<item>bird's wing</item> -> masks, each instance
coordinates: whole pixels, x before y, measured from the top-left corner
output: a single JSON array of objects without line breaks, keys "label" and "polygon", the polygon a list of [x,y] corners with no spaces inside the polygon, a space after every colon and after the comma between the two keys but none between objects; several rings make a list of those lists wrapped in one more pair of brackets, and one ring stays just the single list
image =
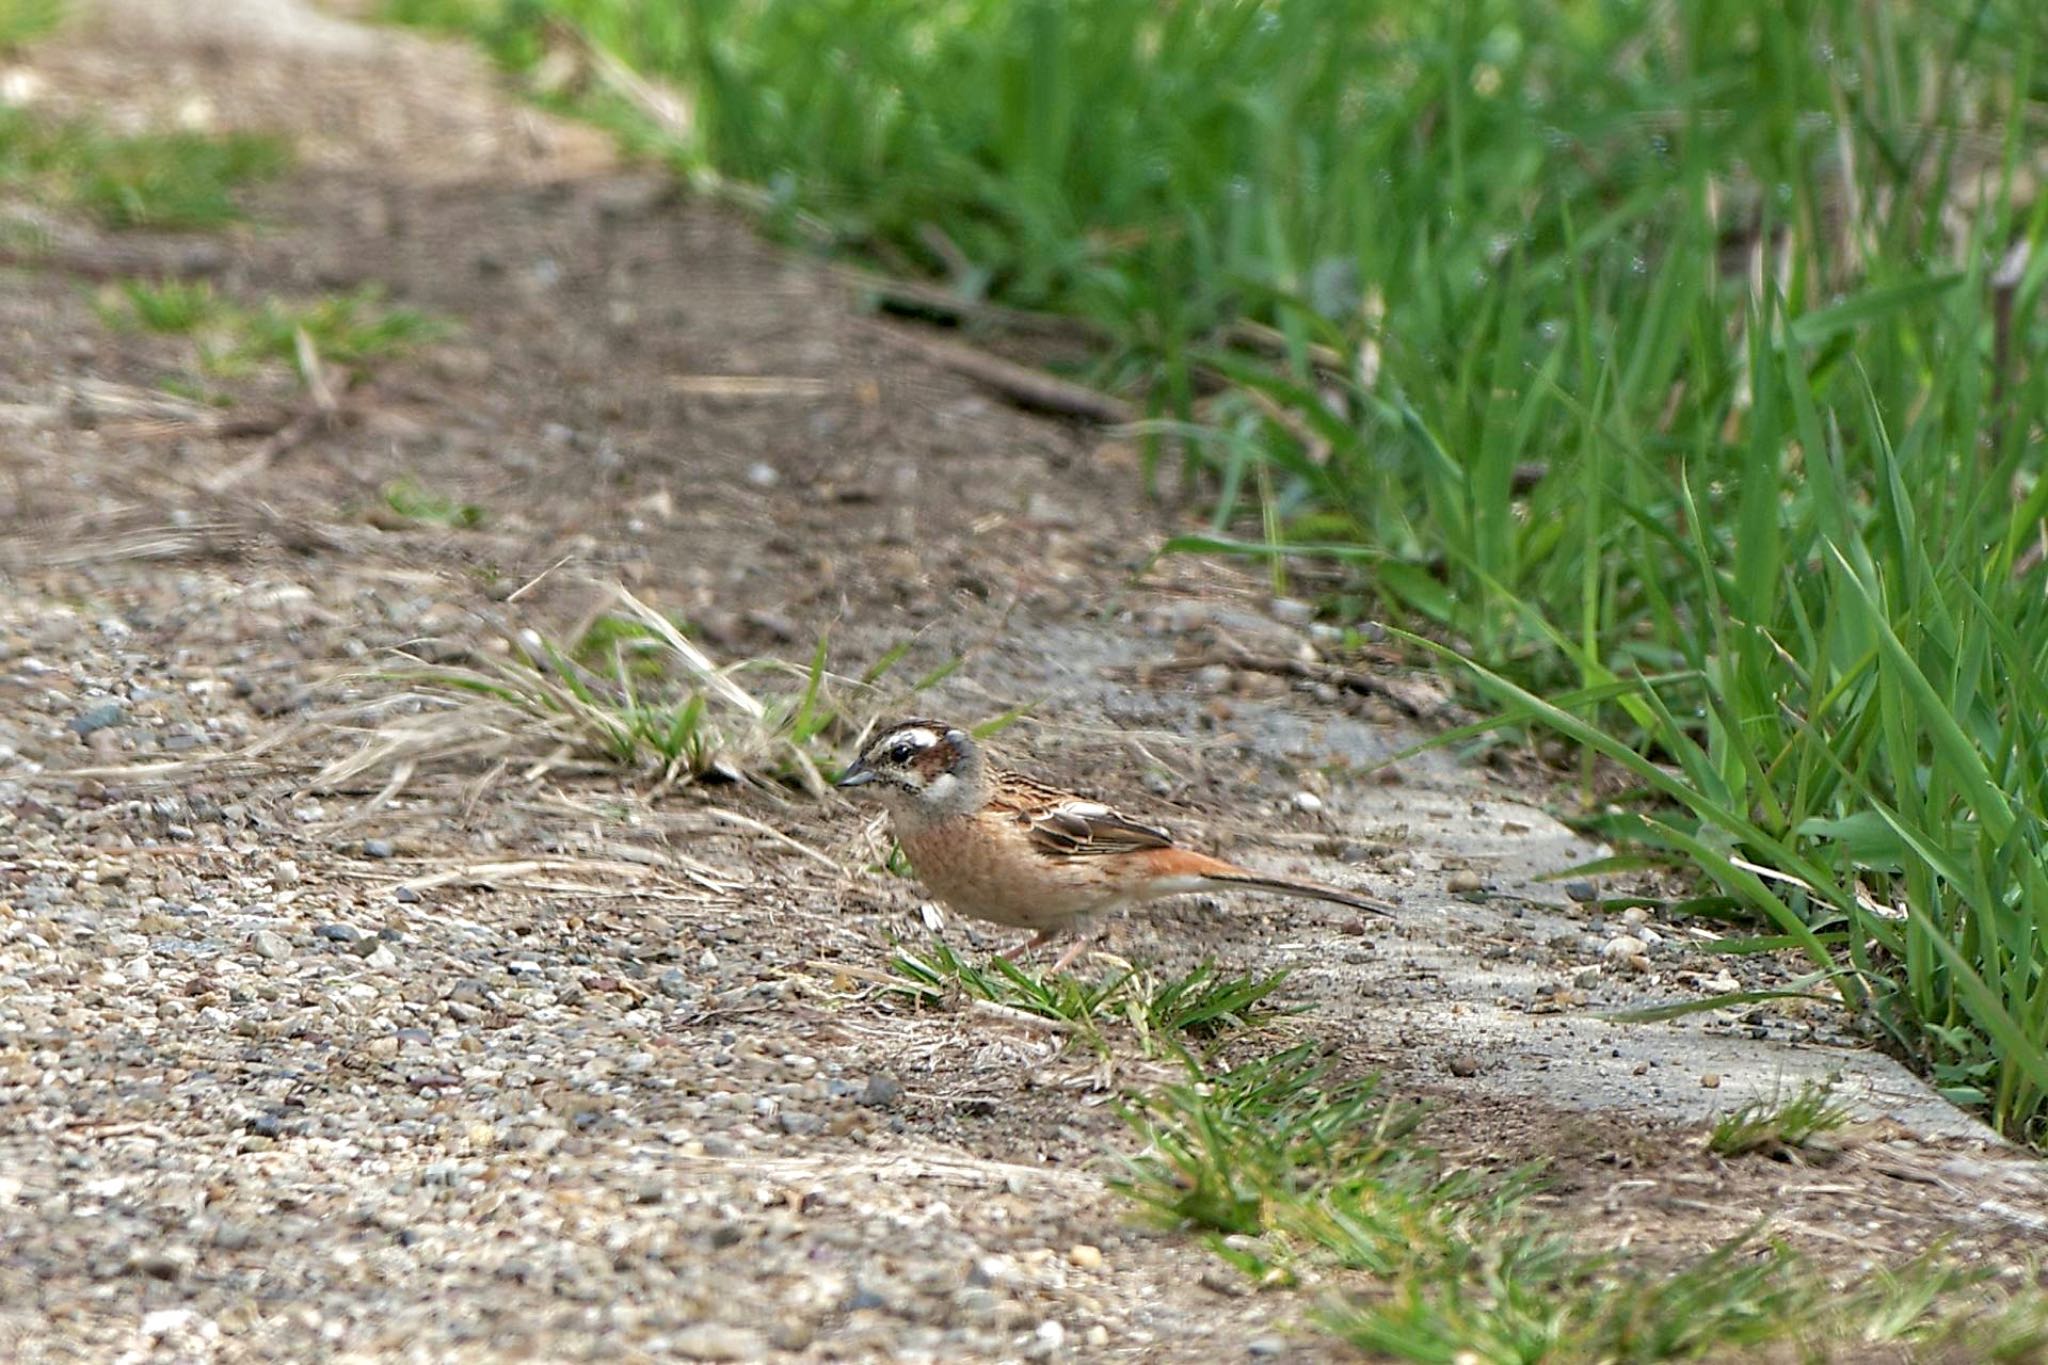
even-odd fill
[{"label": "bird's wing", "polygon": [[1174,841],[1166,830],[1130,819],[1104,804],[1059,791],[1014,774],[1003,774],[993,803],[1013,816],[1027,831],[1027,837],[1042,852],[1061,857],[1105,856],[1173,847]]}]

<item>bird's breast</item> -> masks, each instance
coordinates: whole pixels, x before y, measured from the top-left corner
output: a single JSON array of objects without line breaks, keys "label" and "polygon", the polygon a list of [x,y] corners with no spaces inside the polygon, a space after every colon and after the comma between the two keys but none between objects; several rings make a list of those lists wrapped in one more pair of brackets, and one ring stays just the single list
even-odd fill
[{"label": "bird's breast", "polygon": [[1124,898],[1107,868],[1047,857],[1030,846],[1024,826],[1006,817],[985,815],[941,822],[916,830],[898,830],[898,839],[919,880],[933,897],[960,913],[1001,924],[1034,930],[1059,927],[1086,918]]}]

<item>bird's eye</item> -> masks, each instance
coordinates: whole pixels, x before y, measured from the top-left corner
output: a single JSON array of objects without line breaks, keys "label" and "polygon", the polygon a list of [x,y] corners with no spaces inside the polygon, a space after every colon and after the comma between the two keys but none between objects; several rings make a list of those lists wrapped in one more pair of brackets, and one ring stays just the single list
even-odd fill
[{"label": "bird's eye", "polygon": [[907,763],[913,758],[918,751],[917,746],[907,742],[894,745],[889,752],[889,757],[892,762],[900,764]]}]

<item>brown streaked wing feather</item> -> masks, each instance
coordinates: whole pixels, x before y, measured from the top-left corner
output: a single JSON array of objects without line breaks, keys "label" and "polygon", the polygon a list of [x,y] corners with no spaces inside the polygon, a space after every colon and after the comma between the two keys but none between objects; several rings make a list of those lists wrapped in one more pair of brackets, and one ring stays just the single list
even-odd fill
[{"label": "brown streaked wing feather", "polygon": [[1028,837],[1041,851],[1061,857],[1087,857],[1123,854],[1174,847],[1171,835],[1163,829],[1134,821],[1103,804],[1064,792],[1019,774],[1004,772],[997,779],[990,807],[1011,813],[1028,828]]}]

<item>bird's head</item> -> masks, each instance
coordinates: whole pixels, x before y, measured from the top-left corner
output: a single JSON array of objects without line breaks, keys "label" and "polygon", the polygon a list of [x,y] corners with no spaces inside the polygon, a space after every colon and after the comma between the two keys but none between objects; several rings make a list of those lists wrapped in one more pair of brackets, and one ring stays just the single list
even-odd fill
[{"label": "bird's head", "polygon": [[934,720],[907,719],[880,728],[863,747],[858,758],[842,774],[837,784],[841,788],[870,787],[895,814],[919,814],[929,818],[972,812],[985,800],[986,766],[981,750],[967,730]]}]

